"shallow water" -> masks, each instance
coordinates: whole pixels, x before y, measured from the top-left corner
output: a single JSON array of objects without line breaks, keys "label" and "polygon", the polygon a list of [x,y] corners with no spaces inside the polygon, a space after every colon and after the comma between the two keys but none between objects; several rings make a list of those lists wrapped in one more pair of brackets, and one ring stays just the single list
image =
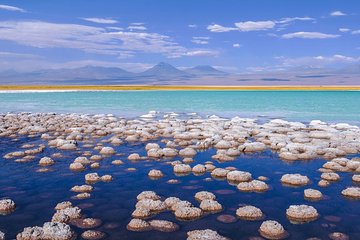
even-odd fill
[{"label": "shallow water", "polygon": [[360,91],[354,91],[115,91],[87,92],[53,92],[19,93],[0,93],[0,112],[57,112],[66,113],[70,112],[95,114],[102,113],[110,113],[126,117],[135,117],[152,110],[164,112],[168,111],[181,112],[196,112],[204,115],[209,114],[215,114],[225,117],[232,117],[237,115],[241,117],[254,117],[261,116],[281,118],[292,120],[308,121],[318,119],[329,122],[346,122],[360,125]]},{"label": "shallow water", "polygon": [[[143,161],[134,163],[127,160],[125,156],[114,156],[108,157],[101,161],[101,169],[94,170],[100,175],[111,174],[115,179],[109,183],[96,183],[91,198],[83,200],[72,200],[73,193],[68,190],[73,186],[84,184],[84,174],[94,171],[88,170],[78,173],[71,172],[68,167],[71,161],[82,153],[74,151],[60,151],[64,157],[55,159],[56,164],[50,167],[53,171],[45,173],[37,173],[39,159],[44,156],[48,156],[60,150],[47,147],[32,163],[16,163],[11,160],[0,159],[0,198],[9,197],[15,201],[17,205],[16,211],[10,215],[0,216],[0,229],[11,239],[25,227],[39,225],[50,220],[54,213],[53,209],[58,202],[69,200],[75,205],[81,206],[86,216],[99,218],[103,220],[103,224],[97,229],[107,233],[107,239],[143,239],[185,239],[188,230],[210,228],[227,237],[234,239],[247,239],[251,236],[259,236],[258,231],[261,221],[254,222],[238,220],[234,223],[228,224],[221,223],[215,219],[222,214],[229,214],[233,215],[240,204],[250,204],[261,208],[267,218],[279,221],[290,234],[289,239],[305,239],[309,237],[318,237],[322,239],[328,239],[327,234],[337,231],[348,234],[351,239],[360,239],[360,202],[341,197],[341,190],[348,186],[352,185],[350,173],[340,173],[341,178],[340,182],[332,184],[326,188],[319,188],[316,183],[320,178],[320,173],[315,170],[323,165],[324,160],[299,161],[292,163],[282,162],[274,153],[267,151],[262,153],[242,155],[234,161],[225,163],[215,163],[219,167],[233,166],[238,169],[251,172],[254,178],[263,175],[269,177],[268,184],[272,187],[269,191],[262,193],[247,193],[239,192],[235,186],[230,185],[225,181],[214,180],[209,182],[203,180],[207,177],[211,177],[209,173],[199,176],[189,175],[181,177],[175,176],[171,166],[161,161]],[[126,226],[129,221],[136,202],[136,195],[145,190],[153,190],[163,197],[176,196],[182,199],[187,200],[198,206],[194,198],[195,193],[202,190],[213,191],[224,208],[222,212],[208,215],[198,220],[189,222],[178,221],[170,211],[156,215],[153,219],[164,219],[176,222],[180,225],[180,230],[172,233],[151,232],[135,233],[126,230]],[[285,212],[290,204],[303,204],[313,205],[321,215],[318,220],[305,224],[292,224],[286,219]],[[283,173],[301,173],[308,176],[312,181],[310,185],[296,188],[282,186],[279,181]],[[38,144],[44,142],[38,137],[29,138],[25,137],[15,141],[5,138],[0,138],[0,156],[16,150],[24,143],[33,143]],[[302,197],[304,188],[311,188],[320,189],[327,198],[317,202],[309,202]],[[141,155],[145,155],[144,144],[126,144],[114,148],[118,152],[127,155],[133,152],[137,152]],[[214,149],[198,153],[194,158],[197,163],[202,163],[211,159]],[[162,170],[166,176],[158,180],[150,180],[147,176],[148,171],[153,168]],[[117,167],[110,163],[115,159],[121,159],[126,163]],[[180,184],[167,184],[166,181],[173,178],[180,179]],[[325,216],[334,216],[339,217],[340,221],[332,222]],[[125,171],[129,167],[134,167],[138,170],[134,172]],[[82,230],[74,228],[80,235]],[[86,147],[84,150],[95,151]]]}]

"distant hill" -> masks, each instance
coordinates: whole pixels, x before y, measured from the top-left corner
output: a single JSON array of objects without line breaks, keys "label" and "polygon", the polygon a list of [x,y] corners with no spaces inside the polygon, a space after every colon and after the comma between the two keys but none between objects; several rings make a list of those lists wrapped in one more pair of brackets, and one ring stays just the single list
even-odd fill
[{"label": "distant hill", "polygon": [[164,62],[161,62],[151,68],[141,73],[137,74],[138,76],[151,77],[189,77],[192,75],[184,71],[182,71],[169,64]]},{"label": "distant hill", "polygon": [[188,73],[199,76],[199,75],[203,76],[207,76],[212,75],[210,76],[219,75],[227,75],[227,73],[220,71],[211,66],[207,65],[201,65],[191,68],[184,70]]}]

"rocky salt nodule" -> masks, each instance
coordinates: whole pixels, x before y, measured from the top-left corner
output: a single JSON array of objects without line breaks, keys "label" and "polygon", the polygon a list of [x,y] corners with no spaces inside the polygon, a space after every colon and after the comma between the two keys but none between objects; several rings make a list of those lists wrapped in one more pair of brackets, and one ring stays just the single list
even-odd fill
[{"label": "rocky salt nodule", "polygon": [[128,223],[127,228],[128,230],[138,232],[146,231],[150,231],[152,228],[150,224],[147,221],[143,220],[134,218]]},{"label": "rocky salt nodule", "polygon": [[201,209],[196,207],[180,207],[176,209],[174,213],[176,218],[180,220],[193,220],[197,219],[201,217],[203,213]]},{"label": "rocky salt nodule", "polygon": [[216,198],[216,197],[213,193],[206,191],[199,191],[201,192],[197,192],[194,197],[195,197],[196,200],[202,202],[200,201],[207,200],[215,200]]},{"label": "rocky salt nodule", "polygon": [[153,169],[149,171],[148,176],[153,179],[158,179],[163,177],[164,175],[161,170],[157,170]]},{"label": "rocky salt nodule", "polygon": [[214,230],[206,229],[204,230],[195,230],[187,232],[187,240],[229,240],[229,238],[222,236],[215,231]]},{"label": "rocky salt nodule", "polygon": [[106,237],[106,234],[103,232],[95,230],[88,230],[84,232],[81,235],[82,238],[86,240],[98,240],[102,239]]},{"label": "rocky salt nodule", "polygon": [[174,173],[181,174],[186,174],[191,172],[192,171],[192,167],[191,169],[190,165],[184,164],[176,164],[173,168]]},{"label": "rocky salt nodule", "polygon": [[78,162],[73,162],[75,163],[71,163],[69,166],[69,169],[75,171],[82,171],[86,169],[84,165],[83,164]]},{"label": "rocky salt nodule", "polygon": [[239,218],[245,220],[249,220],[253,221],[262,219],[264,216],[263,212],[258,208],[253,206],[248,206],[241,207],[237,209],[236,214]]},{"label": "rocky salt nodule", "polygon": [[153,212],[159,212],[163,211],[168,208],[167,207],[164,202],[160,201],[162,200],[143,199],[139,201],[138,201],[135,206],[138,210],[138,208],[142,208],[147,209]]},{"label": "rocky salt nodule", "polygon": [[132,212],[131,216],[135,218],[144,219],[150,217],[152,214],[151,210],[147,208],[142,207],[138,207]]},{"label": "rocky salt nodule", "polygon": [[304,191],[304,195],[305,199],[311,200],[314,201],[321,200],[323,197],[322,193],[318,190],[314,189],[305,189]]},{"label": "rocky salt nodule", "polygon": [[80,208],[72,206],[57,210],[56,211],[52,218],[51,222],[69,223],[71,221],[75,219],[78,219],[82,217],[81,210]]},{"label": "rocky salt nodule", "polygon": [[153,230],[159,231],[162,232],[173,232],[178,230],[179,229],[179,225],[170,221],[164,220],[150,220],[149,223]]},{"label": "rocky salt nodule", "polygon": [[103,147],[100,151],[99,153],[103,155],[112,155],[116,153],[117,152],[113,149],[115,148],[109,147]]},{"label": "rocky salt nodule", "polygon": [[44,157],[40,159],[39,164],[41,166],[49,166],[55,164],[55,161],[52,159],[48,157]]},{"label": "rocky salt nodule", "polygon": [[307,185],[310,181],[308,177],[300,174],[286,174],[282,176],[280,181],[284,184],[288,185],[297,186],[302,186]]},{"label": "rocky salt nodule", "polygon": [[335,232],[331,233],[328,235],[329,239],[334,240],[348,240],[350,239],[348,235],[344,233],[338,232]]},{"label": "rocky salt nodule", "polygon": [[93,191],[94,187],[90,185],[80,185],[82,186],[77,185],[71,188],[72,193],[73,192],[77,192],[80,193],[89,192]]},{"label": "rocky salt nodule", "polygon": [[95,183],[101,181],[101,177],[96,173],[89,173],[85,175],[85,181],[91,183]]},{"label": "rocky salt nodule", "polygon": [[10,199],[1,199],[0,202],[0,215],[6,215],[12,212],[16,209],[16,205],[14,201]]},{"label": "rocky salt nodule", "polygon": [[360,174],[356,174],[352,176],[352,181],[359,183],[360,183]]},{"label": "rocky salt nodule", "polygon": [[227,180],[233,182],[246,182],[252,180],[252,176],[251,173],[247,172],[239,171],[235,170],[227,173]]},{"label": "rocky salt nodule", "polygon": [[286,215],[289,219],[289,220],[297,223],[314,221],[315,220],[319,217],[319,215],[317,211],[314,207],[306,205],[291,205],[286,211]]},{"label": "rocky salt nodule", "polygon": [[228,170],[221,168],[216,168],[211,172],[211,176],[215,178],[226,178],[227,174],[231,171],[229,170]]},{"label": "rocky salt nodule", "polygon": [[347,188],[343,190],[342,190],[341,194],[346,197],[357,199],[360,199],[360,187],[349,187]]},{"label": "rocky salt nodule", "polygon": [[204,174],[206,172],[206,168],[205,165],[201,164],[199,164],[195,165],[192,169],[192,172],[195,174]]},{"label": "rocky salt nodule", "polygon": [[266,191],[270,188],[269,187],[265,182],[258,180],[253,180],[249,182],[240,182],[237,186],[238,190],[245,192],[261,192]]},{"label": "rocky salt nodule", "polygon": [[259,229],[260,235],[267,239],[272,239],[274,240],[279,239],[283,239],[287,237],[287,233],[284,228],[279,222],[272,220],[267,220],[262,223]]},{"label": "rocky salt nodule", "polygon": [[57,222],[47,222],[41,227],[26,227],[21,233],[17,234],[16,239],[19,240],[70,240],[74,238],[75,237],[75,233],[71,230],[70,226],[66,224]]},{"label": "rocky salt nodule", "polygon": [[141,192],[141,193],[137,195],[137,199],[138,201],[146,199],[157,200],[161,199],[160,198],[160,196],[159,196],[153,191],[145,191]]},{"label": "rocky salt nodule", "polygon": [[203,200],[202,200],[200,204],[200,209],[204,211],[213,212],[218,212],[222,210],[223,209],[221,204],[215,200],[207,199]]},{"label": "rocky salt nodule", "polygon": [[329,172],[327,173],[323,173],[321,174],[321,178],[328,181],[337,181],[341,178],[340,177],[337,173]]},{"label": "rocky salt nodule", "polygon": [[140,155],[136,153],[133,153],[128,156],[128,160],[135,161],[141,160],[141,159]]}]

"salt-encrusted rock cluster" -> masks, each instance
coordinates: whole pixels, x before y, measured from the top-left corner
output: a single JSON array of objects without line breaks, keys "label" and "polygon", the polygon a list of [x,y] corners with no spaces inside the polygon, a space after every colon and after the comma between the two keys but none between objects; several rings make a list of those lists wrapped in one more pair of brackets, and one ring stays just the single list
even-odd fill
[{"label": "salt-encrusted rock cluster", "polygon": [[[16,138],[20,135],[33,136],[40,136],[45,144],[23,144],[20,149],[6,154],[2,158],[21,163],[38,160],[39,172],[46,173],[59,163],[59,158],[67,151],[78,152],[80,156],[70,161],[68,167],[75,174],[79,174],[83,171],[93,171],[84,173],[85,184],[73,186],[70,190],[76,194],[75,199],[89,198],[94,188],[92,184],[99,182],[110,182],[114,178],[110,175],[99,175],[94,169],[102,168],[107,159],[112,156],[122,156],[115,147],[124,143],[144,142],[146,154],[133,152],[126,154],[122,160],[118,159],[111,162],[113,167],[124,164],[124,161],[131,163],[148,160],[154,161],[165,160],[176,176],[191,174],[198,176],[208,174],[212,177],[206,180],[225,180],[242,192],[263,192],[270,189],[267,176],[255,176],[251,173],[232,167],[220,167],[221,163],[235,161],[239,155],[270,150],[277,153],[283,161],[310,160],[320,158],[327,160],[319,170],[319,188],[342,182],[343,174],[351,173],[354,184],[360,182],[360,158],[345,158],[350,154],[360,153],[360,127],[342,123],[330,124],[316,120],[306,124],[276,119],[260,124],[253,119],[240,118],[224,119],[214,116],[204,119],[199,117],[184,119],[176,118],[176,114],[168,114],[162,119],[155,119],[156,112],[152,112],[137,119],[122,119],[110,114],[100,115],[39,113],[14,113],[0,114],[0,137]],[[180,226],[170,221],[147,218],[156,216],[160,212],[171,211],[178,220],[192,220],[200,218],[206,214],[222,211],[223,207],[217,200],[213,193],[205,191],[198,192],[195,196],[198,206],[188,201],[173,197],[163,199],[154,192],[146,191],[138,195],[134,212],[127,228],[132,231],[143,231],[154,230],[167,232],[176,231]],[[82,216],[80,209],[72,206],[71,202],[61,202],[57,207],[51,222],[46,223],[41,227],[30,227],[18,234],[17,239],[71,239],[75,236],[70,224],[85,229],[101,225],[101,220]],[[307,205],[290,205],[285,214],[291,222],[309,222],[318,218],[319,214],[314,207]],[[259,231],[262,236],[269,239],[282,239],[288,234],[279,222],[268,220],[261,224]],[[279,179],[284,186],[303,187],[312,183],[312,179],[300,173],[286,173]],[[265,214],[258,207],[247,205],[238,208],[235,213],[239,219],[256,221],[264,218]],[[226,239],[212,229],[188,231],[188,239]],[[360,188],[356,186],[347,186],[340,192],[345,198],[360,199]],[[303,190],[305,200],[312,201],[324,199],[320,190],[309,188]],[[11,213],[15,208],[15,203],[11,199],[0,200],[0,214]],[[80,235],[85,239],[99,239],[106,236],[103,232],[95,230],[86,230]],[[205,162],[196,162],[199,152],[211,148],[216,150],[212,157]],[[148,172],[149,179],[161,181],[165,174],[155,167]],[[51,148],[57,152],[48,156],[40,155],[47,148]],[[168,183],[177,184],[179,179],[169,179]],[[127,172],[136,171],[135,168],[128,167]],[[171,161],[174,156],[182,160]],[[95,139],[102,139],[98,143]]]},{"label": "salt-encrusted rock cluster", "polygon": [[178,230],[178,226],[174,223],[162,220],[158,220],[146,221],[147,218],[156,216],[159,213],[166,211],[172,211],[176,218],[181,221],[194,220],[202,217],[205,212],[212,213],[222,211],[222,205],[216,201],[216,196],[210,192],[202,191],[195,194],[195,199],[200,203],[200,207],[195,207],[191,202],[174,197],[169,197],[164,200],[153,191],[142,191],[137,197],[137,202],[135,206],[135,209],[132,214],[133,219],[128,224],[127,229],[133,231],[148,231],[150,230],[167,231],[165,232]]}]

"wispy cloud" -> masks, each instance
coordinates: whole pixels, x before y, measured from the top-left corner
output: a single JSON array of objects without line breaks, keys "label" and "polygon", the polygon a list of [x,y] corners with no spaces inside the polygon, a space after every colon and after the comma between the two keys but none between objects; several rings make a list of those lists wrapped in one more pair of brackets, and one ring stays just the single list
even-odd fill
[{"label": "wispy cloud", "polygon": [[207,27],[208,30],[212,32],[222,32],[239,31],[246,32],[251,31],[255,31],[268,30],[274,27],[275,26],[275,22],[271,21],[247,21],[245,22],[238,22],[234,23],[235,27],[225,27],[221,25],[217,24],[212,24]]},{"label": "wispy cloud", "polygon": [[104,24],[113,24],[118,23],[118,21],[113,19],[105,18],[80,18],[86,21],[97,23]]},{"label": "wispy cloud", "polygon": [[217,24],[214,24],[208,25],[207,29],[212,32],[222,32],[239,31],[244,32],[257,31],[261,31],[270,30],[278,26],[280,27],[280,30],[283,30],[283,27],[295,21],[315,21],[315,19],[310,17],[288,17],[278,20],[256,21],[254,21],[235,22],[233,27],[228,27]]},{"label": "wispy cloud", "polygon": [[238,43],[234,43],[232,46],[235,48],[240,48],[241,46],[242,45]]},{"label": "wispy cloud", "polygon": [[283,23],[289,23],[295,21],[315,21],[315,19],[310,17],[287,17],[282,19],[274,22],[279,23],[285,24]]},{"label": "wispy cloud", "polygon": [[339,31],[342,32],[348,32],[352,29],[346,28],[339,28]]},{"label": "wispy cloud", "polygon": [[188,51],[185,55],[186,56],[215,56],[219,54],[217,51],[207,50],[196,50],[192,51]]},{"label": "wispy cloud", "polygon": [[334,34],[327,34],[319,32],[293,32],[295,33],[290,33],[284,34],[283,33],[282,38],[287,39],[297,38],[310,39],[322,39],[335,38],[340,37],[340,35]]},{"label": "wispy cloud", "polygon": [[209,43],[209,41],[207,41],[211,38],[209,37],[193,37],[191,41],[192,42],[196,44],[205,45]]},{"label": "wispy cloud", "polygon": [[[118,58],[128,58],[140,53],[160,54],[166,57],[171,58],[203,56],[215,56],[219,52],[207,49],[189,49],[176,42],[170,37],[166,35],[155,33],[132,31],[128,31],[75,24],[63,24],[38,21],[0,21],[0,40],[5,40],[15,42],[22,45],[38,48],[65,48],[74,49],[86,52],[107,55],[112,55]],[[199,40],[204,40],[208,37],[200,37]],[[133,26],[143,26],[131,24]]]},{"label": "wispy cloud", "polygon": [[348,15],[346,14],[341,11],[334,11],[330,13],[330,16],[336,16],[334,17],[339,16],[344,16]]},{"label": "wispy cloud", "polygon": [[359,30],[355,30],[350,33],[352,34],[360,34],[360,28]]},{"label": "wispy cloud", "polygon": [[27,11],[23,9],[18,7],[7,5],[0,5],[0,10],[14,11],[21,12],[25,12]]},{"label": "wispy cloud", "polygon": [[191,28],[196,28],[199,27],[195,24],[189,24],[188,27]]},{"label": "wispy cloud", "polygon": [[247,21],[245,22],[236,22],[235,25],[238,29],[240,31],[246,32],[251,31],[257,31],[268,30],[274,28],[275,24],[275,22],[271,21]]},{"label": "wispy cloud", "polygon": [[217,24],[210,24],[212,25],[208,25],[207,28],[210,32],[218,32],[216,33],[223,32],[228,32],[233,31],[238,29],[234,27],[225,27],[221,25]]},{"label": "wispy cloud", "polygon": [[144,31],[148,29],[144,26],[140,25],[131,25],[126,29],[129,29],[131,31]]},{"label": "wispy cloud", "polygon": [[39,59],[44,57],[39,56],[39,55],[23,53],[9,52],[0,52],[0,60],[1,58],[10,59]]}]

